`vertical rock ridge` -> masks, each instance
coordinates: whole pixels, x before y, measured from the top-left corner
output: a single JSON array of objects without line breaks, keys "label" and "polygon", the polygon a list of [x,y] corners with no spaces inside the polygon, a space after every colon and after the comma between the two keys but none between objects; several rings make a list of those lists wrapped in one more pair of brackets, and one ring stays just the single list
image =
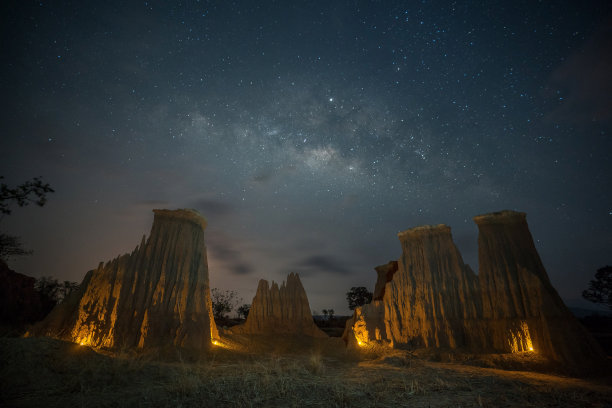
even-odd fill
[{"label": "vertical rock ridge", "polygon": [[313,337],[328,337],[314,324],[307,296],[298,274],[290,273],[287,278],[280,286],[274,280],[270,286],[267,280],[261,279],[258,284],[258,288],[245,323],[241,325],[232,327],[230,332],[240,334],[268,334],[305,335]]}]

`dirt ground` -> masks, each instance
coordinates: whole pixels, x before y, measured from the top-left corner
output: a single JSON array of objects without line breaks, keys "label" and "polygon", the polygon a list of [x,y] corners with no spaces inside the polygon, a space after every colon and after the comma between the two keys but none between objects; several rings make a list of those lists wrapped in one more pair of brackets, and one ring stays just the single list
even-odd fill
[{"label": "dirt ground", "polygon": [[170,407],[541,407],[612,407],[612,377],[581,379],[549,374],[479,367],[461,362],[441,362],[403,351],[394,351],[386,353],[346,349],[338,338],[309,342],[266,339],[226,338],[209,353],[196,356],[169,350],[152,354],[136,354],[129,352],[102,353],[83,346],[46,338],[0,338],[0,406],[5,407]]}]

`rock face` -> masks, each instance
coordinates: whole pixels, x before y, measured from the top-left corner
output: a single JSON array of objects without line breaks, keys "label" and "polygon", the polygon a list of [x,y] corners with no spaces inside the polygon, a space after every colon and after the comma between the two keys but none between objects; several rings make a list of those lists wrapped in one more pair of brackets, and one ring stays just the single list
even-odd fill
[{"label": "rock face", "polygon": [[134,347],[143,348],[173,345],[196,350],[208,348],[212,339],[218,336],[212,313],[204,232],[206,220],[193,210],[154,210],[155,216],[149,239],[143,241],[132,253],[121,256],[105,264],[101,263],[96,270],[88,272],[81,285],[80,290],[56,308],[32,333],[36,335],[49,335],[97,347]]},{"label": "rock face", "polygon": [[[452,240],[450,228],[444,225],[416,227],[398,234],[403,250],[395,273],[385,287],[382,300],[364,306],[355,313],[353,325],[357,341],[364,343],[374,340],[386,341],[393,345],[403,344],[412,347],[439,347],[482,346],[482,324],[479,320],[481,306],[477,294],[477,277],[469,267],[465,265],[459,252]],[[345,333],[345,338],[349,340],[349,333]],[[379,271],[378,285],[381,280]]]},{"label": "rock face", "polygon": [[566,307],[551,283],[535,247],[533,240],[527,225],[525,212],[503,211],[474,217],[479,229],[479,277],[483,306],[483,317],[488,323],[489,338],[493,349],[501,351],[511,352],[535,350],[550,359],[561,362],[582,371],[600,361],[604,358],[599,346],[586,330],[576,319]]},{"label": "rock face", "polygon": [[399,261],[398,271],[387,285],[385,292],[385,315],[388,322],[388,334],[393,343],[407,344],[419,347],[455,347],[474,344],[480,345],[481,340],[480,331],[476,328],[481,305],[477,301],[477,277],[463,261],[461,255],[452,240],[450,229],[447,225],[438,225],[413,228],[398,234],[402,247],[402,256]]},{"label": "rock face", "polygon": [[375,342],[392,346],[464,348],[481,352],[511,352],[534,351],[552,360],[565,364],[571,371],[580,372],[604,358],[600,348],[565,306],[550,282],[535,247],[523,213],[505,211],[474,217],[479,229],[479,254],[480,274],[476,276],[462,258],[451,237],[450,228],[444,225],[416,227],[398,234],[402,247],[402,256],[399,260],[397,270],[381,291],[382,274],[378,269],[377,294],[382,293],[382,298],[355,310],[353,319],[349,320],[343,337],[346,342],[361,344]]},{"label": "rock face", "polygon": [[391,281],[395,273],[398,269],[398,261],[390,261],[389,263],[382,265],[376,266],[375,269],[377,273],[377,279],[372,299],[375,300],[382,300],[384,295],[386,283]]},{"label": "rock face", "polygon": [[306,293],[297,274],[291,273],[280,286],[273,281],[271,285],[264,279],[259,281],[258,288],[246,321],[243,325],[231,327],[231,333],[244,334],[272,334],[295,335],[305,335],[313,337],[328,337],[314,323]]},{"label": "rock face", "polygon": [[55,304],[52,300],[45,297],[35,290],[35,278],[18,273],[10,269],[4,261],[0,260],[0,306],[0,331],[5,332],[12,332],[16,333],[23,332],[26,326],[42,319],[48,314]]}]

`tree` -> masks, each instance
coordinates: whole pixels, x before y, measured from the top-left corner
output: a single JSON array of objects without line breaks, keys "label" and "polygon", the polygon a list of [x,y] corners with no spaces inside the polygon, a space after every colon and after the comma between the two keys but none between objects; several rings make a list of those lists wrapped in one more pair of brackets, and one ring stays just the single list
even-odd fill
[{"label": "tree", "polygon": [[14,257],[18,256],[29,255],[33,251],[24,249],[23,244],[19,237],[0,233],[0,259],[5,261]]},{"label": "tree", "polygon": [[598,303],[606,305],[612,310],[612,266],[607,266],[598,269],[595,275],[595,279],[591,280],[587,289],[583,291],[582,295],[585,299],[595,303]]},{"label": "tree", "polygon": [[373,294],[364,287],[352,287],[346,294],[346,296],[350,310],[354,310],[357,307],[362,306],[371,302]]},{"label": "tree", "polygon": [[67,281],[60,282],[56,279],[52,277],[44,277],[44,276],[36,280],[34,288],[44,297],[56,304],[60,303],[70,295],[74,291],[78,290],[79,286],[76,282]]},{"label": "tree", "polygon": [[239,317],[245,319],[247,318],[250,311],[251,305],[249,304],[243,304],[242,306],[238,307],[237,312]]},{"label": "tree", "polygon": [[[4,183],[0,183],[0,213],[6,215],[11,214],[10,204],[16,202],[19,207],[23,207],[33,203],[37,204],[39,206],[44,206],[47,201],[47,193],[55,192],[48,183],[43,183],[42,178],[40,177],[34,177],[33,179],[25,182],[17,187],[11,188]],[[4,177],[0,175],[0,180],[4,180]]]},{"label": "tree", "polygon": [[237,292],[228,290],[222,291],[214,287],[211,291],[211,299],[212,303],[213,315],[215,319],[221,319],[225,318],[227,313],[230,313],[233,309],[242,299],[239,300],[237,296]]},{"label": "tree", "polygon": [[334,313],[335,313],[334,309],[323,309],[322,312],[323,315],[325,320],[333,320],[334,318]]},{"label": "tree", "polygon": [[[4,183],[0,183],[0,216],[12,214],[11,204],[16,203],[19,207],[23,207],[33,203],[43,207],[47,201],[47,194],[54,192],[48,183],[43,183],[42,178],[36,177],[13,188]],[[19,237],[4,234],[0,234],[0,259],[5,261],[15,256],[29,255],[33,251],[24,249],[23,245]],[[1,175],[0,180],[5,179]]]}]

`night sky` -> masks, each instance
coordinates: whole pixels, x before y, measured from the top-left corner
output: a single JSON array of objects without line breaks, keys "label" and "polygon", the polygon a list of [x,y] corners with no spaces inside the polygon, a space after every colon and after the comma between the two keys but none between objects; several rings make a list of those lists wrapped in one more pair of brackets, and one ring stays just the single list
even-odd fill
[{"label": "night sky", "polygon": [[376,276],[373,267],[401,256],[397,232],[419,225],[447,223],[466,261],[477,271],[477,231],[472,216],[504,209],[523,210],[551,281],[568,304],[575,305],[597,269],[612,262],[612,1],[514,1],[422,2],[295,1],[204,1],[62,2],[6,1],[1,4],[0,173],[11,186],[39,175],[56,190],[45,207],[17,208],[0,223],[3,232],[19,235],[34,254],[10,263],[19,273],[79,281],[100,262],[131,251],[150,230],[153,208],[196,208],[208,219],[207,238],[211,287],[236,290],[250,304],[260,278],[282,280],[290,272],[299,272],[314,310],[333,307],[337,313],[348,313],[345,294],[352,285],[373,288]]}]

